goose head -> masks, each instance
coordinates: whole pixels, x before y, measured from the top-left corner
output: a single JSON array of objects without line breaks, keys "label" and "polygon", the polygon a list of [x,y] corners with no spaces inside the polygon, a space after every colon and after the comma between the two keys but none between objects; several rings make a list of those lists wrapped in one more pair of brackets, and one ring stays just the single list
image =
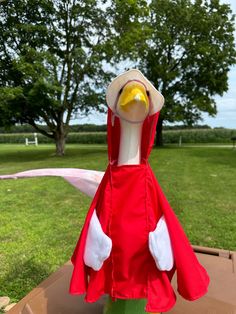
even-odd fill
[{"label": "goose head", "polygon": [[120,93],[117,103],[117,107],[116,109],[119,116],[127,121],[134,122],[139,122],[143,121],[149,113],[149,99],[146,90],[145,86],[143,84],[136,81],[130,81],[120,90],[119,95]]}]

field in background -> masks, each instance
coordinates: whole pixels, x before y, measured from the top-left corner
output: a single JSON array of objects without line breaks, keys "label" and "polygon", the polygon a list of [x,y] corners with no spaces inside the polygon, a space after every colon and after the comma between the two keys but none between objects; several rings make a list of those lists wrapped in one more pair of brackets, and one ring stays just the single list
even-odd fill
[{"label": "field in background", "polygon": [[[208,129],[193,129],[171,130],[163,130],[163,139],[165,144],[175,144],[179,143],[181,137],[182,144],[193,143],[223,143],[228,144],[232,143],[231,137],[236,137],[236,129],[212,129],[206,128]],[[106,144],[106,132],[84,132],[73,132],[69,133],[67,141],[68,144],[74,143],[83,144]],[[25,143],[25,138],[31,140],[35,139],[33,133],[10,133],[8,134],[0,133],[0,143]],[[51,143],[54,141],[38,133],[39,143]]]},{"label": "field in background", "polygon": [[[61,178],[46,177],[38,178],[0,181],[0,296],[7,295],[14,301],[21,298],[47,276],[70,258],[78,238],[88,208],[91,200],[71,186]],[[236,195],[235,191],[236,169],[236,150],[225,147],[180,147],[167,146],[160,149],[153,149],[149,161],[167,198],[180,220],[192,244],[236,250]],[[63,158],[54,156],[55,145],[43,145],[26,147],[22,145],[10,145],[0,144],[0,173],[4,174],[38,168],[59,167],[71,167],[99,170],[105,170],[107,163],[106,145],[67,145],[66,154]]]}]

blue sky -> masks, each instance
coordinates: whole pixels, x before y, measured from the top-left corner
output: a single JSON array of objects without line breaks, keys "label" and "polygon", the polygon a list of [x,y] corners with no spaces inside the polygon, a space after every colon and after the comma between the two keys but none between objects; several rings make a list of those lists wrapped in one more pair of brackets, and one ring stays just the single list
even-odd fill
[{"label": "blue sky", "polygon": [[[229,74],[229,81],[228,79],[229,88],[227,92],[221,97],[215,97],[217,106],[218,113],[214,118],[209,116],[206,112],[202,114],[203,120],[198,124],[206,124],[212,127],[221,127],[232,128],[236,129],[236,66],[231,67]],[[105,124],[106,122],[106,115],[97,113],[98,112],[92,112],[88,117],[77,120],[73,120],[72,124],[78,124],[76,123],[82,124],[86,123]],[[236,13],[236,0],[221,0],[221,3],[227,3],[231,5],[232,10],[235,15]],[[236,30],[235,32],[235,41],[236,39]]]}]

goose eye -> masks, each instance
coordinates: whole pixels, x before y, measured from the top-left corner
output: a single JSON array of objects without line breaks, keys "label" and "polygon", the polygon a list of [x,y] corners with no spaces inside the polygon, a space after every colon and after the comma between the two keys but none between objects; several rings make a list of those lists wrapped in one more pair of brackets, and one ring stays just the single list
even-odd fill
[{"label": "goose eye", "polygon": [[147,96],[149,97],[150,96],[150,92],[148,91],[146,91]]},{"label": "goose eye", "polygon": [[119,91],[119,94],[121,94],[123,90],[123,86]]}]

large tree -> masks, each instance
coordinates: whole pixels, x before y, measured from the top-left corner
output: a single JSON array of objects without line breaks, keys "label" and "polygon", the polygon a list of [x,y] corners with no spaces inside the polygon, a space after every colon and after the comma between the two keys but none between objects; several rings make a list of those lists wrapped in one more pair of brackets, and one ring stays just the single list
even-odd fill
[{"label": "large tree", "polygon": [[[95,104],[99,109],[99,104],[104,103],[104,88],[111,77],[107,70],[104,73],[103,60],[118,69],[120,60],[132,61],[133,66],[140,68],[143,72],[165,96],[166,103],[161,112],[157,128],[157,143],[162,145],[162,123],[180,121],[190,125],[201,119],[201,112],[207,112],[214,117],[217,111],[214,95],[222,95],[228,88],[227,82],[230,65],[235,63],[236,57],[233,34],[234,26],[234,19],[229,5],[220,4],[218,0],[154,0],[148,4],[145,0],[117,0],[109,2],[67,0],[47,1],[39,0],[17,1],[10,0],[1,3],[0,34],[1,55],[0,66],[0,113],[4,122],[28,122],[45,135],[55,139],[58,154],[64,154],[64,142],[67,135],[69,122],[74,111],[78,110],[86,112]],[[42,131],[36,122],[47,122],[50,132]]]},{"label": "large tree", "polygon": [[147,5],[146,1],[137,0],[135,1],[114,1],[114,5],[118,14],[113,15],[113,22],[116,32],[113,36],[114,44],[118,45],[112,62],[116,63],[120,56],[132,59],[135,63],[162,93],[165,98],[165,105],[161,111],[157,127],[157,144],[162,146],[162,130],[163,122],[173,122],[180,121],[186,124],[191,125],[201,119],[202,112],[206,112],[213,117],[217,112],[214,96],[223,94],[228,88],[228,73],[231,67],[236,61],[236,54],[234,42],[234,17],[229,5],[219,3],[219,0],[153,0]]},{"label": "large tree", "polygon": [[[104,102],[104,96],[103,89],[110,77],[109,71],[103,71],[103,63],[106,53],[105,44],[108,37],[109,28],[105,18],[104,8],[99,1],[93,0],[55,0],[51,1],[37,0],[16,1],[12,0],[7,0],[0,3],[0,105],[1,125],[7,125],[18,122],[28,123],[44,135],[55,140],[57,155],[63,155],[65,150],[65,141],[69,131],[69,123],[74,113],[79,111],[86,113],[92,108],[101,109],[100,104]],[[47,123],[48,131],[40,127],[40,123]]]}]

